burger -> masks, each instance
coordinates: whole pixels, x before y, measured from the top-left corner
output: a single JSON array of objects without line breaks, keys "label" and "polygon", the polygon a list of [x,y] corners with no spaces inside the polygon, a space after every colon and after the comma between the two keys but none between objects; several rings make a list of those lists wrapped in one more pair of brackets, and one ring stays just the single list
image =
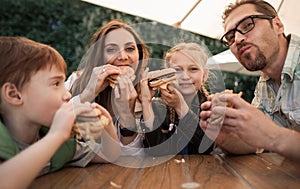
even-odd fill
[{"label": "burger", "polygon": [[128,78],[132,81],[136,80],[134,79],[136,78],[134,69],[129,66],[119,66],[119,67],[121,71],[121,73],[119,74],[115,74],[111,75],[107,78],[109,81],[109,85],[114,89],[117,84],[117,78],[120,76],[125,76],[130,77]]},{"label": "burger", "polygon": [[172,68],[165,68],[167,69],[158,70],[149,72],[149,74],[148,83],[151,88],[154,88],[167,89],[167,85],[172,82],[176,80],[176,75],[175,77],[176,70]]},{"label": "burger", "polygon": [[99,109],[95,108],[93,110],[87,113],[85,113],[81,114],[76,117],[75,122],[73,128],[73,132],[75,135],[77,140],[78,139],[82,139],[82,137],[89,139],[93,142],[94,140],[94,138],[91,132],[94,126],[97,130],[101,128],[102,129],[103,129],[109,124],[110,120],[105,116],[102,113]]},{"label": "burger", "polygon": [[[212,98],[212,108],[217,107],[215,106],[231,107],[232,109],[233,105],[232,103],[224,102],[220,100],[220,96],[225,94],[227,93],[231,93],[232,95],[233,91],[231,90],[227,90],[227,89],[219,93],[214,94]],[[213,113],[209,119],[208,120],[209,125],[215,126],[217,127],[221,127],[222,124],[224,119],[224,114],[217,113]],[[240,96],[242,96],[242,92],[241,92],[237,94]]]}]

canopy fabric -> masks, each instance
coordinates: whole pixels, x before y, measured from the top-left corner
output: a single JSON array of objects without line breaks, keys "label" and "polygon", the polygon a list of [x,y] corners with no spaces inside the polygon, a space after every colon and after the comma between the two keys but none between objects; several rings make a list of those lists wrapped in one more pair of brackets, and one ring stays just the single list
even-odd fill
[{"label": "canopy fabric", "polygon": [[[185,30],[191,31],[209,37],[219,39],[223,33],[222,21],[221,19],[223,11],[228,4],[233,2],[236,0],[150,0],[152,1],[146,0],[82,0],[84,1],[104,7],[118,11],[141,17],[169,25],[173,25],[181,21],[180,27]],[[300,18],[299,11],[297,10],[300,6],[300,0],[265,0],[274,6],[278,11],[280,17],[285,25],[286,34],[292,33],[300,35],[300,26],[299,28]]]},{"label": "canopy fabric", "polygon": [[236,73],[239,74],[254,76],[258,76],[262,73],[259,71],[251,72],[247,70],[240,64],[236,58],[231,52],[230,50],[226,50],[226,51],[220,53],[209,58],[207,62],[207,67],[211,70],[219,70]]},{"label": "canopy fabric", "polygon": [[[177,26],[182,29],[215,39],[219,39],[223,35],[222,16],[224,9],[231,3],[235,2],[235,0],[150,0],[81,0],[83,1],[111,9],[147,19],[168,25]],[[300,11],[298,10],[300,6],[300,0],[265,0],[268,2],[277,10],[285,28],[285,34],[293,33],[300,36]],[[249,72],[240,64],[231,52],[228,50],[209,58],[208,65],[211,69],[216,69],[242,74],[253,75],[257,76],[261,72]]]}]

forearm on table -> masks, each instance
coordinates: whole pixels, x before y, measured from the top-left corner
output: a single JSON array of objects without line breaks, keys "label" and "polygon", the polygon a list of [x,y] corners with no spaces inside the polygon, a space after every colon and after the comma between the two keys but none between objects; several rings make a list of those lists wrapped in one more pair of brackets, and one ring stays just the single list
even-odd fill
[{"label": "forearm on table", "polygon": [[[114,128],[112,129],[107,129],[102,133],[101,138],[101,150],[104,155],[105,155],[105,159],[110,162],[112,162],[116,161],[119,157],[121,152],[120,150],[120,146],[119,141]],[[100,161],[101,163],[101,160]]]},{"label": "forearm on table", "polygon": [[270,150],[275,152],[290,159],[300,162],[300,153],[298,145],[300,142],[300,133],[294,130],[289,129],[281,127],[279,127],[275,130],[279,133],[274,141],[275,142],[270,143]]},{"label": "forearm on table", "polygon": [[222,142],[221,144],[217,144],[217,146],[221,148],[224,152],[232,154],[246,154],[255,153],[257,149],[258,148],[249,145],[240,139],[237,135],[233,134],[230,134],[230,136],[225,138]]}]

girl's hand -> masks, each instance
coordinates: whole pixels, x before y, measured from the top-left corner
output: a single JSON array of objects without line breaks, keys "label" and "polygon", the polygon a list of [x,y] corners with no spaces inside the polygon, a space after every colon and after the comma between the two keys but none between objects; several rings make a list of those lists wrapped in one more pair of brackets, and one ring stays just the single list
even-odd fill
[{"label": "girl's hand", "polygon": [[184,98],[180,92],[174,87],[170,85],[168,85],[167,90],[161,90],[161,97],[163,101],[164,101],[167,106],[174,108],[180,118],[184,117],[188,111],[189,109],[189,108],[184,99]]}]

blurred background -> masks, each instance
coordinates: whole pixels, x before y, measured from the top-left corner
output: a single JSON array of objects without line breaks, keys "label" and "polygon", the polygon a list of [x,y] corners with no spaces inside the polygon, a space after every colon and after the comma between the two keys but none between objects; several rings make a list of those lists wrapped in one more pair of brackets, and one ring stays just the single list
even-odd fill
[{"label": "blurred background", "polygon": [[[195,42],[206,46],[211,55],[215,55],[228,49],[217,40],[185,30],[144,19],[144,18],[134,16],[102,7],[78,0],[0,0],[0,36],[24,36],[36,41],[50,45],[59,51],[65,59],[68,67],[68,71],[67,76],[77,69],[81,60],[89,46],[90,39],[95,31],[103,25],[113,19],[118,19],[123,21],[134,27],[148,46],[151,55],[151,59],[149,63],[150,70],[158,69],[162,68],[162,62],[156,60],[161,60],[165,52],[171,47],[179,42]],[[224,81],[224,85],[219,85],[217,80],[214,89],[210,92],[216,92],[225,88],[234,90],[236,92],[242,91],[244,99],[251,103],[255,86],[259,76],[252,76],[223,71],[217,71],[216,75]]]}]

